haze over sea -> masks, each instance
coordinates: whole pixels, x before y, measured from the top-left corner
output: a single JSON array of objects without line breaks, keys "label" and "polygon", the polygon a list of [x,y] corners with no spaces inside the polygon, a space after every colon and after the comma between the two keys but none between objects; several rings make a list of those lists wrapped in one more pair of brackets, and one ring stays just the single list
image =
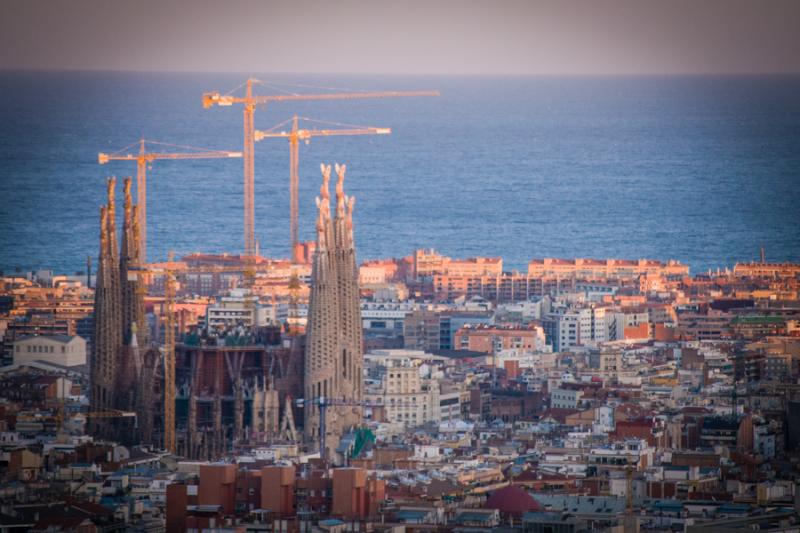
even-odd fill
[{"label": "haze over sea", "polygon": [[[256,128],[264,130],[296,114],[326,121],[393,128],[390,136],[317,138],[300,149],[300,232],[303,240],[312,240],[320,162],[347,163],[346,191],[356,197],[355,233],[359,259],[407,255],[419,247],[432,247],[450,256],[503,256],[507,268],[525,269],[530,257],[652,258],[681,260],[695,272],[755,259],[762,244],[770,261],[800,261],[800,76],[753,77],[546,77],[300,76],[256,74],[259,79],[356,90],[441,90],[442,97],[278,103],[257,109]],[[141,138],[216,149],[242,150],[242,106],[202,109],[201,94],[215,89],[225,93],[248,76],[223,74],[0,72],[0,270],[47,268],[68,274],[85,268],[86,255],[98,256],[99,207],[104,200],[106,175],[135,175],[135,163],[119,162],[98,166],[97,152],[113,152]],[[148,173],[148,246],[150,261],[194,251],[239,253],[242,249],[242,160],[155,161]],[[264,256],[288,257],[288,142],[271,138],[256,144],[256,234]],[[280,86],[284,91],[331,92],[326,90]],[[263,87],[260,94],[280,92]]]}]

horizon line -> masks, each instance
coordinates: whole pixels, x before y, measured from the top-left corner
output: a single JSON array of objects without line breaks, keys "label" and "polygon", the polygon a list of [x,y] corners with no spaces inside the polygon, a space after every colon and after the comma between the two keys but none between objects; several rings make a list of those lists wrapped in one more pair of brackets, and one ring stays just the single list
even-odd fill
[{"label": "horizon line", "polygon": [[87,74],[100,73],[135,74],[217,74],[251,76],[255,74],[268,74],[284,76],[371,76],[388,77],[409,76],[432,77],[595,77],[793,77],[800,76],[800,71],[732,71],[710,72],[688,71],[662,72],[629,72],[625,71],[605,72],[462,72],[450,72],[446,73],[434,72],[344,71],[313,71],[221,70],[165,69],[142,69],[43,67],[0,67],[0,73],[83,73]]}]

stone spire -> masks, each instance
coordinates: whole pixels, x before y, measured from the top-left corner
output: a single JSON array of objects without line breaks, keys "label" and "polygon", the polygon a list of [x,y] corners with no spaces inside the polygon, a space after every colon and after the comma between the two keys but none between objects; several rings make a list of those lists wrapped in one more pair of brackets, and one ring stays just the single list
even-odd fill
[{"label": "stone spire", "polygon": [[344,194],[345,165],[336,165],[337,180],[336,189],[336,218],[331,220],[328,188],[331,166],[321,165],[323,182],[317,204],[319,210],[317,222],[317,244],[312,266],[312,282],[309,305],[305,362],[305,396],[306,400],[304,432],[307,442],[319,442],[320,433],[319,398],[324,396],[329,402],[326,412],[326,445],[329,459],[344,434],[362,421],[363,380],[362,375],[363,358],[358,277],[352,235],[352,217],[353,201]]},{"label": "stone spire", "polygon": [[338,178],[337,187],[337,217],[335,226],[337,247],[336,254],[336,264],[339,305],[339,317],[338,330],[340,334],[341,374],[343,381],[352,393],[360,399],[362,395],[363,379],[361,371],[363,361],[362,346],[362,325],[360,311],[360,298],[358,280],[358,268],[356,263],[354,243],[352,237],[352,212],[354,201],[345,196],[343,187],[346,169],[345,165],[335,165]]},{"label": "stone spire", "polygon": [[316,203],[318,210],[318,215],[316,227],[317,233],[317,248],[327,249],[330,235],[329,229],[330,223],[330,203],[329,184],[331,168],[329,165],[320,164],[322,176],[322,183],[320,187],[320,196],[316,198]]},{"label": "stone spire", "polygon": [[140,240],[138,222],[138,207],[133,204],[131,189],[131,178],[124,178],[124,210],[122,239],[120,253],[120,272],[122,303],[122,329],[123,341],[126,346],[131,344],[132,325],[136,323],[137,344],[145,347],[147,342],[144,303],[140,282],[137,276],[129,276],[129,267],[138,262],[140,246]]},{"label": "stone spire", "polygon": [[116,241],[114,193],[115,179],[110,177],[107,184],[108,204],[100,209],[100,249],[96,279],[94,315],[94,343],[91,364],[91,405],[93,410],[100,411],[114,408],[114,397],[118,358],[121,345],[122,334],[119,275],[119,266],[116,247]]}]

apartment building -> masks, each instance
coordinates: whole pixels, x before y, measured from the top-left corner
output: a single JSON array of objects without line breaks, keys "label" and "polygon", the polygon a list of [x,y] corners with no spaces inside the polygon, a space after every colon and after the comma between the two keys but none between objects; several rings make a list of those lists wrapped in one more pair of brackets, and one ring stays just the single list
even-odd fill
[{"label": "apartment building", "polygon": [[384,406],[386,420],[405,428],[415,427],[433,421],[438,423],[441,419],[440,412],[440,389],[438,380],[431,378],[429,365],[425,365],[425,360],[434,357],[424,352],[408,350],[376,350],[365,355],[365,365],[370,378],[365,393],[365,400],[371,404]]}]

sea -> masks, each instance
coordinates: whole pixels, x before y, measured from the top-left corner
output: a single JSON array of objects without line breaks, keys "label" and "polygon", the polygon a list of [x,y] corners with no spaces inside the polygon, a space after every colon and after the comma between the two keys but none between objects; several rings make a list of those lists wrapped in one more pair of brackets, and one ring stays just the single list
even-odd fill
[{"label": "sea", "polygon": [[[257,107],[255,128],[265,130],[296,115],[321,121],[317,127],[389,127],[392,135],[317,137],[300,147],[300,233],[303,240],[314,239],[315,198],[320,187],[320,162],[347,164],[346,192],[355,197],[355,236],[359,260],[403,256],[425,247],[453,257],[502,256],[506,270],[525,270],[531,258],[560,257],[676,259],[689,265],[695,273],[757,259],[763,245],[768,261],[800,261],[800,76],[652,76],[648,77],[536,76],[391,76],[107,72],[22,72],[0,71],[0,272],[46,269],[71,274],[84,270],[87,256],[96,258],[99,245],[99,207],[104,202],[106,176],[135,176],[135,163],[122,160],[99,166],[98,152],[115,152],[143,138],[170,144],[164,151],[184,151],[183,146],[225,150],[242,150],[242,106],[202,108],[201,97],[205,91],[232,92],[250,75],[262,81],[254,87],[257,94],[306,94],[371,90],[439,90],[439,97],[277,102]],[[154,161],[148,171],[148,260],[164,260],[170,252],[240,253],[243,248],[243,172],[241,159]],[[286,139],[266,139],[256,144],[255,169],[256,234],[262,255],[287,258],[289,245],[289,148]]]}]

